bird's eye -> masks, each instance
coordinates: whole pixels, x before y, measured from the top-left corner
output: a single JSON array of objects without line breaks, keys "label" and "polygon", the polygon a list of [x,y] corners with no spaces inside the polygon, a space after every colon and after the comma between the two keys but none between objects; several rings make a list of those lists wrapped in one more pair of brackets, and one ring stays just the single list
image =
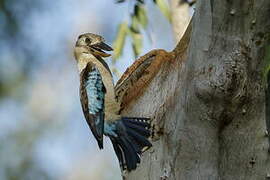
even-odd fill
[{"label": "bird's eye", "polygon": [[88,44],[92,43],[90,42],[92,41],[88,38],[85,38],[85,42]]}]

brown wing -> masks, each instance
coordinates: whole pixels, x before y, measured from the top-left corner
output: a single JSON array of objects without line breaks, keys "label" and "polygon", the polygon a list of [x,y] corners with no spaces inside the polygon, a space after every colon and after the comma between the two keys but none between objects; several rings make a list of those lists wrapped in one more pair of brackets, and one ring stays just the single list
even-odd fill
[{"label": "brown wing", "polygon": [[124,73],[120,79],[117,83],[115,87],[115,89],[117,101],[121,103],[121,110],[129,104],[134,99],[143,93],[144,88],[149,84],[159,70],[162,65],[167,62],[173,59],[173,54],[160,49],[161,50],[155,50],[151,51],[145,55],[136,60]]}]

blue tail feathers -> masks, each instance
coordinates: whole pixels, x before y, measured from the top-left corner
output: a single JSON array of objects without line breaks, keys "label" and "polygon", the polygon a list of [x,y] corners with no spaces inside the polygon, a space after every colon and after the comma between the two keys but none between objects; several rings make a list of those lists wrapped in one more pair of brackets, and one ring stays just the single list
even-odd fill
[{"label": "blue tail feathers", "polygon": [[140,161],[140,155],[146,150],[152,146],[152,145],[147,138],[150,136],[150,125],[149,118],[126,117],[122,117],[122,119],[118,121],[117,122],[115,128],[116,127],[115,131],[117,135],[118,136],[109,136],[111,140],[116,154],[120,164],[121,169],[130,171],[136,169],[138,163],[139,165]]}]

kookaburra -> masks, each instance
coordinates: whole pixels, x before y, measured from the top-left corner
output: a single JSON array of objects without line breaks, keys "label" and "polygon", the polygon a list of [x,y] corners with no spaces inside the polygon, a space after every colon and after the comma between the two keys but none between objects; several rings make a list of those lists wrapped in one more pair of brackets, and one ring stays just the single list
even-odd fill
[{"label": "kookaburra", "polygon": [[98,143],[99,148],[103,149],[103,135],[108,136],[112,143],[120,164],[121,169],[130,171],[136,168],[140,161],[140,156],[142,152],[152,146],[148,139],[150,135],[149,127],[150,129],[149,118],[135,117],[124,117],[119,114],[120,110],[120,106],[116,99],[112,74],[106,62],[102,58],[110,56],[111,55],[103,51],[113,51],[111,47],[104,43],[104,39],[98,35],[90,33],[86,33],[79,36],[75,46],[75,50],[74,54],[76,59],[80,76],[80,98],[83,111],[86,120],[92,132]]}]

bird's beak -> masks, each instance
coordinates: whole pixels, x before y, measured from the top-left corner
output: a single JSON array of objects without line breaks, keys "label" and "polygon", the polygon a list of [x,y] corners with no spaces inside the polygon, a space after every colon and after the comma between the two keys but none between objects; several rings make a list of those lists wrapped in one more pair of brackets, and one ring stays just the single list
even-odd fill
[{"label": "bird's beak", "polygon": [[112,51],[113,49],[108,45],[103,42],[99,42],[101,43],[98,43],[91,45],[90,46],[91,49],[93,54],[99,56],[104,57],[108,57],[112,55],[110,54],[109,54],[103,51],[103,50],[108,51]]}]

